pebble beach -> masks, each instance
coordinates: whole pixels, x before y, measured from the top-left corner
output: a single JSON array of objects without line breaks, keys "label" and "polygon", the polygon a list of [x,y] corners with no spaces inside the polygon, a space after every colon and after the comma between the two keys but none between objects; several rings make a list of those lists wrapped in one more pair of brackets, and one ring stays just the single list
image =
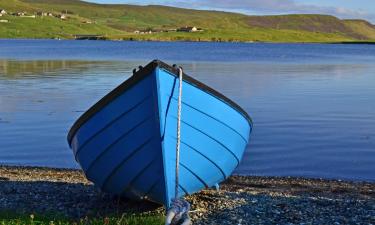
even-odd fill
[{"label": "pebble beach", "polygon": [[[347,181],[282,177],[266,177],[232,176],[222,184],[219,191],[208,189],[185,198],[193,205],[190,214],[194,224],[336,224],[375,224],[375,183],[367,182],[351,182]],[[136,202],[102,193],[91,183],[86,179],[80,170],[32,167],[0,166],[0,211],[14,211],[18,213],[33,214],[57,213],[73,220],[88,217],[96,217],[100,218],[110,214],[134,213],[139,214],[163,214],[166,210],[157,204],[146,202]]]}]

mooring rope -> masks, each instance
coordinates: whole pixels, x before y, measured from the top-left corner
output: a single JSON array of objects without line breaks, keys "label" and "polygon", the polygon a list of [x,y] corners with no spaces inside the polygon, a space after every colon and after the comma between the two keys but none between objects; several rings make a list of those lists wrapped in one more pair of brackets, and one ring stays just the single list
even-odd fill
[{"label": "mooring rope", "polygon": [[178,101],[177,120],[177,132],[176,151],[176,166],[175,171],[176,171],[175,193],[175,199],[179,198],[178,197],[179,181],[179,166],[180,150],[181,130],[181,111],[182,93],[183,73],[183,71],[181,67],[179,67],[179,86]]},{"label": "mooring rope", "polygon": [[167,213],[166,218],[166,225],[178,225],[176,224],[185,225],[190,225],[191,221],[189,215],[190,205],[187,201],[182,198],[180,199],[178,198],[179,180],[179,169],[180,153],[181,131],[181,119],[182,97],[183,71],[181,67],[179,67],[179,88],[178,99],[177,122],[177,129],[176,152],[176,163],[175,172],[176,170],[175,177],[175,197],[172,201]]}]

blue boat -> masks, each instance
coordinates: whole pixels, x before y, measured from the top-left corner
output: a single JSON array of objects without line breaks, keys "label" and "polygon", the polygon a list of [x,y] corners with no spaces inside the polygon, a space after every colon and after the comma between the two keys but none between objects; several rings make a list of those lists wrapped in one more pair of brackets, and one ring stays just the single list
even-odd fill
[{"label": "blue boat", "polygon": [[[133,76],[120,85],[100,100],[81,116],[74,124],[68,134],[68,142],[74,153],[76,159],[88,179],[105,192],[134,199],[146,199],[169,207],[172,200],[175,196],[176,169],[177,111],[179,92],[179,69],[168,65],[158,60],[154,60],[146,66],[134,72]],[[227,178],[239,164],[249,140],[252,127],[252,120],[246,112],[231,100],[211,88],[183,73],[183,83],[179,175],[178,196],[184,196],[214,186]]]}]

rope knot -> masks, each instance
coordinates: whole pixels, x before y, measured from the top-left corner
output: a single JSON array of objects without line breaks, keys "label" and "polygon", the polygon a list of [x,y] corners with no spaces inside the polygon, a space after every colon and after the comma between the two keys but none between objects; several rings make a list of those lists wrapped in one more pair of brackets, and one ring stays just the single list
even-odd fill
[{"label": "rope knot", "polygon": [[190,204],[185,200],[180,198],[178,199],[172,199],[171,205],[167,212],[166,225],[190,225],[191,221],[189,216]]}]

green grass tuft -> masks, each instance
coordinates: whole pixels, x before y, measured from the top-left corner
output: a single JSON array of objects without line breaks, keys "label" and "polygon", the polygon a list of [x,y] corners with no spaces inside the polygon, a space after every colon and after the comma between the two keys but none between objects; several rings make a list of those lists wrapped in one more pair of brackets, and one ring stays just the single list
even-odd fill
[{"label": "green grass tuft", "polygon": [[164,216],[160,215],[128,215],[124,214],[120,216],[110,216],[102,218],[90,218],[88,217],[74,220],[70,219],[57,215],[45,215],[43,216],[31,214],[32,215],[20,215],[8,212],[0,212],[0,225],[75,225],[138,225],[163,225],[165,220]]}]

